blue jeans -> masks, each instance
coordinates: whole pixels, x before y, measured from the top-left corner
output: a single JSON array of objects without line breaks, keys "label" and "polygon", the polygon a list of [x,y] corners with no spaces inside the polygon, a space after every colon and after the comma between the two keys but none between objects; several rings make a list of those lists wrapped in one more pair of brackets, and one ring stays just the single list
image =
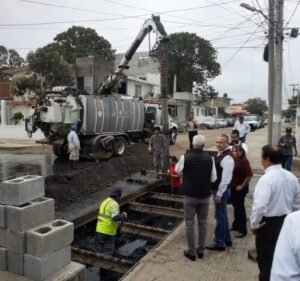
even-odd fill
[{"label": "blue jeans", "polygon": [[291,171],[291,168],[293,159],[293,155],[292,154],[290,155],[282,155],[282,157],[281,164],[283,168],[289,171]]},{"label": "blue jeans", "polygon": [[[227,202],[228,198],[230,195],[230,191],[228,188],[223,194],[221,199],[221,203],[217,204],[215,204],[215,220],[216,218],[215,236],[214,241],[217,246],[225,246],[226,242],[227,241],[231,241],[231,240],[228,223],[227,210]],[[214,190],[214,196],[216,196],[217,191],[216,193]]]},{"label": "blue jeans", "polygon": [[245,143],[246,141],[246,135],[242,136],[244,137],[240,137],[240,139],[241,143]]}]

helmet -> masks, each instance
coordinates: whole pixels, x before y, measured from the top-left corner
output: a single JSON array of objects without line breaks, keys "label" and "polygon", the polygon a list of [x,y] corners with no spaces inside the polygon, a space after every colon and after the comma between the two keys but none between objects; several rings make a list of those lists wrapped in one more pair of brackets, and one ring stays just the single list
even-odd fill
[{"label": "helmet", "polygon": [[122,193],[122,188],[118,187],[113,187],[111,192],[111,196],[117,196],[121,197]]},{"label": "helmet", "polygon": [[71,129],[76,130],[77,128],[77,124],[72,124],[71,127]]}]

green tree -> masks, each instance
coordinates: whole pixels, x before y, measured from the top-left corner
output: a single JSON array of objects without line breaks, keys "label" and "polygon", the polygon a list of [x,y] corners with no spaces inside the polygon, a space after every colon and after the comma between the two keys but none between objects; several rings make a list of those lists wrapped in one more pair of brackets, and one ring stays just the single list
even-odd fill
[{"label": "green tree", "polygon": [[55,86],[59,86],[62,85],[67,86],[71,86],[73,83],[68,64],[64,59],[60,53],[51,47],[47,45],[46,47],[36,49],[36,52],[30,52],[27,57],[27,61],[29,65],[30,70],[39,75],[40,79],[42,79],[42,84],[43,88],[51,88]]},{"label": "green tree", "polygon": [[268,108],[265,100],[264,100],[260,98],[251,98],[253,99],[249,99],[245,102],[245,106],[246,110],[253,114],[255,114],[262,115],[264,111],[266,111]]},{"label": "green tree", "polygon": [[111,61],[115,59],[114,58],[115,50],[111,50],[111,44],[105,39],[101,36],[98,35],[94,29],[82,27],[83,26],[73,26],[66,31],[59,34],[54,38],[54,43],[50,44],[50,47],[58,51],[64,58],[68,63],[74,63],[77,56],[78,57],[82,57],[91,55],[99,57],[107,61]]},{"label": "green tree", "polygon": [[17,77],[12,80],[12,91],[13,95],[18,96],[23,96],[27,94],[33,98],[37,95],[41,94],[41,81],[37,76],[37,74],[33,74],[29,76],[23,76]]},{"label": "green tree", "polygon": [[212,86],[207,84],[208,83],[200,84],[194,83],[193,88],[193,94],[195,94],[197,104],[200,104],[205,102],[209,100],[215,99],[218,95],[218,93]]},{"label": "green tree", "polygon": [[[183,33],[175,33],[170,35],[169,60],[170,86],[171,86],[174,75],[177,75],[177,91],[185,91],[192,92],[193,82],[204,85],[204,89],[208,87],[208,82],[217,76],[221,73],[220,65],[217,61],[217,52],[213,47],[210,42],[200,37],[193,33],[181,32]],[[212,89],[210,85],[210,93]]]}]

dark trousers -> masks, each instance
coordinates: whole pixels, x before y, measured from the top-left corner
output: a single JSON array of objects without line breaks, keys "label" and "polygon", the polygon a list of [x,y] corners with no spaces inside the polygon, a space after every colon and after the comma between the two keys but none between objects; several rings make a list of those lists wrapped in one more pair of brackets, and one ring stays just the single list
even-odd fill
[{"label": "dark trousers", "polygon": [[258,265],[260,273],[259,274],[259,281],[269,281],[275,248],[278,237],[284,221],[285,215],[280,217],[263,217],[262,222],[267,223],[263,227],[257,230],[256,240],[257,258]]},{"label": "dark trousers", "polygon": [[96,241],[97,249],[99,252],[109,256],[113,256],[115,247],[115,236],[108,235],[104,234],[96,233]]},{"label": "dark trousers", "polygon": [[197,131],[191,131],[190,133],[189,131],[189,136],[190,150],[194,149],[193,148],[192,143],[193,140],[193,137],[198,134]]},{"label": "dark trousers", "polygon": [[236,189],[232,189],[231,196],[232,204],[234,208],[234,220],[232,224],[232,228],[238,231],[243,234],[247,234],[247,226],[245,204],[244,206],[245,199],[247,192],[246,190],[236,191]]},{"label": "dark trousers", "polygon": [[282,155],[282,157],[281,164],[283,168],[289,171],[291,171],[291,168],[293,159],[293,155],[292,154],[290,155]]}]

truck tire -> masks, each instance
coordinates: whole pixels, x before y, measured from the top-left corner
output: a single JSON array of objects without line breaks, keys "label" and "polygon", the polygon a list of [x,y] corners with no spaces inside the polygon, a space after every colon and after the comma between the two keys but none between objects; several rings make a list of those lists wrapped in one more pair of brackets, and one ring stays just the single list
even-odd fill
[{"label": "truck tire", "polygon": [[60,144],[53,144],[52,146],[52,150],[55,155],[59,158],[64,159],[68,158],[68,153],[65,146]]},{"label": "truck tire", "polygon": [[122,137],[116,137],[112,145],[113,155],[116,156],[120,156],[124,154],[126,149],[126,143],[124,138]]},{"label": "truck tire", "polygon": [[172,128],[170,134],[170,145],[175,145],[177,137],[177,130],[174,128]]}]

